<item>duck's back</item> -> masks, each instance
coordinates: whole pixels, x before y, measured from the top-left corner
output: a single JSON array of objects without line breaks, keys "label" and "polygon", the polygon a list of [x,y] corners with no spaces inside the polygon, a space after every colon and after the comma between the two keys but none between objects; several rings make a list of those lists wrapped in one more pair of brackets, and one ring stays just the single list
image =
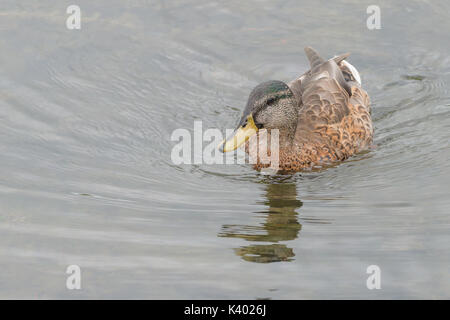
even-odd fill
[{"label": "duck's back", "polygon": [[292,165],[295,169],[321,163],[342,160],[370,146],[372,141],[373,131],[370,113],[370,104],[368,95],[348,72],[347,64],[341,62],[349,55],[344,55],[334,60],[325,61],[318,56],[316,52],[307,47],[306,52],[311,64],[311,70],[292,82],[290,86],[299,102],[299,119],[296,132],[294,148],[284,155],[288,159],[287,163],[294,161]]}]

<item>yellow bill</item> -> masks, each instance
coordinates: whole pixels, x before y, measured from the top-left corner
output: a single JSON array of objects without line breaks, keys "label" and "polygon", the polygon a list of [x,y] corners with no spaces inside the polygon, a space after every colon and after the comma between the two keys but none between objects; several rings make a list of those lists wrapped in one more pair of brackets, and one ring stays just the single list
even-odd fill
[{"label": "yellow bill", "polygon": [[241,126],[235,131],[234,135],[227,140],[222,142],[219,146],[219,148],[222,152],[226,152],[235,150],[248,140],[248,139],[258,131],[258,129],[255,123],[251,114],[247,117],[247,121],[245,126]]}]

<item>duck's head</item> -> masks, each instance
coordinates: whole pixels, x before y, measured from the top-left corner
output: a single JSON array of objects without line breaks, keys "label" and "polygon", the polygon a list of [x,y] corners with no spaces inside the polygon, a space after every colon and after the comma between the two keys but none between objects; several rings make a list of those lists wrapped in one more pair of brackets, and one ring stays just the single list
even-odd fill
[{"label": "duck's head", "polygon": [[232,151],[238,148],[261,129],[266,129],[270,132],[273,129],[278,129],[280,138],[288,139],[292,139],[295,133],[298,117],[298,104],[294,95],[288,85],[281,81],[272,80],[262,83],[253,89],[250,95],[245,109],[237,127],[232,137],[222,143],[219,147],[222,152]]}]

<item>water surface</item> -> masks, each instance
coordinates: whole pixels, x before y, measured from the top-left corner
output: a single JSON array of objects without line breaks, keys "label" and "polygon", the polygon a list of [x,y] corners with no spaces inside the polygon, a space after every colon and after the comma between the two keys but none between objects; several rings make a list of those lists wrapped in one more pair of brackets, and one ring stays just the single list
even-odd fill
[{"label": "water surface", "polygon": [[[66,29],[66,2],[4,0],[0,5],[0,298],[149,298],[154,299],[249,298],[295,299],[314,298],[450,298],[449,254],[450,106],[450,5],[443,1],[380,1],[382,30],[368,30],[366,8],[372,1],[279,1],[167,1],[76,1],[82,12],[81,30]],[[363,85],[371,97],[375,132],[375,148],[329,169],[286,176],[266,177],[243,165],[176,165],[171,162],[172,132],[179,128],[193,129],[194,121],[202,120],[204,128],[233,128],[252,88],[266,79],[290,80],[309,68],[302,47],[310,45],[327,58],[350,50],[350,61],[361,71]],[[66,290],[66,267],[75,263],[82,269],[82,290]],[[381,290],[366,289],[366,267],[378,264],[382,273]]]}]

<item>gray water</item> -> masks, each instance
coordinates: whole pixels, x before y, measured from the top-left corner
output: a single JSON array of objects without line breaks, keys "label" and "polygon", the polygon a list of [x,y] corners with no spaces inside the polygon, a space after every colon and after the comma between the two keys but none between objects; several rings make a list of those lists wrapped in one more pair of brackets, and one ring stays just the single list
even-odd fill
[{"label": "gray water", "polygon": [[[147,298],[151,299],[254,298],[288,299],[359,298],[450,298],[450,217],[450,148],[450,6],[448,1],[262,1],[103,1],[0,1],[0,298]],[[176,165],[171,162],[172,132],[180,127],[193,131],[194,121],[202,120],[204,128],[234,128],[251,88],[268,79],[290,80],[309,68],[302,47],[310,45],[327,58],[348,51],[371,98],[375,131],[374,148],[331,168],[285,176],[263,176],[247,165]],[[76,3],[81,9],[81,30],[66,29],[67,5]],[[66,289],[66,267],[77,264],[81,269],[81,290]],[[366,8],[373,3],[381,7],[381,30],[368,30]],[[381,271],[381,289],[367,290],[368,265],[378,265]]]}]

